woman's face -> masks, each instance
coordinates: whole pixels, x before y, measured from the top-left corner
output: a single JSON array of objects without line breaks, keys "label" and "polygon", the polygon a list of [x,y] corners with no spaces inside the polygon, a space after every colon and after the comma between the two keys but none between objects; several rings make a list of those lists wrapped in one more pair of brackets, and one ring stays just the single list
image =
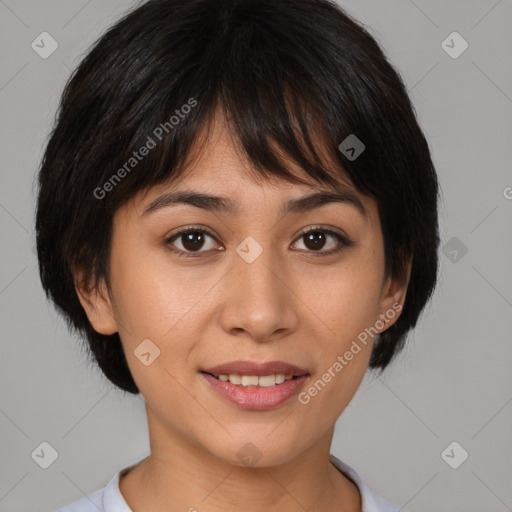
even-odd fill
[{"label": "woman's face", "polygon": [[[139,195],[115,214],[111,258],[111,296],[105,300],[99,295],[80,297],[94,328],[105,334],[119,332],[132,376],[145,399],[152,446],[178,440],[232,464],[243,465],[247,454],[255,466],[271,466],[289,461],[318,442],[330,430],[355,393],[367,368],[375,334],[386,329],[396,320],[405,296],[404,286],[384,278],[384,247],[376,202],[346,185],[346,200],[286,209],[287,204],[327,188],[312,182],[310,187],[276,180],[259,184],[251,179],[247,162],[239,158],[225,131],[217,129],[209,145],[182,180],[176,184],[156,186]],[[270,386],[276,377],[244,379],[243,384],[263,383],[256,388],[243,386],[206,375],[203,370],[240,360],[256,363],[280,361],[297,367],[308,375]],[[228,200],[236,211],[212,207],[221,201],[201,201],[202,206],[166,201],[166,195],[177,192],[206,194]],[[260,372],[249,366],[239,371],[249,375],[290,374],[292,369],[264,369]],[[186,228],[194,228],[189,235],[178,235]],[[303,235],[309,228],[316,228],[310,235]]]}]

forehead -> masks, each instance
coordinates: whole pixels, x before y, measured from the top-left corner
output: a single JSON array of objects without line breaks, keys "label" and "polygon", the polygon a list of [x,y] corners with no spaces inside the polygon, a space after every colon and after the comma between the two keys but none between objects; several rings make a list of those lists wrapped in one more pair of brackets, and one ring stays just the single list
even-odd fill
[{"label": "forehead", "polygon": [[[133,200],[138,212],[143,213],[148,205],[160,195],[173,190],[184,192],[199,191],[205,194],[221,195],[229,199],[229,204],[248,202],[260,198],[278,201],[300,196],[315,190],[330,191],[334,193],[342,192],[353,197],[357,203],[362,204],[365,200],[363,195],[358,192],[342,169],[333,170],[329,163],[325,161],[325,169],[330,168],[338,183],[335,187],[317,182],[293,161],[285,156],[275,145],[273,149],[290,173],[302,182],[297,183],[270,173],[263,174],[258,172],[238,144],[237,140],[230,131],[223,116],[216,114],[208,130],[200,133],[196,144],[184,165],[179,177],[172,177],[165,182],[151,187],[139,193]],[[236,208],[231,208],[231,213],[236,213]],[[360,210],[364,213],[364,207]]]}]

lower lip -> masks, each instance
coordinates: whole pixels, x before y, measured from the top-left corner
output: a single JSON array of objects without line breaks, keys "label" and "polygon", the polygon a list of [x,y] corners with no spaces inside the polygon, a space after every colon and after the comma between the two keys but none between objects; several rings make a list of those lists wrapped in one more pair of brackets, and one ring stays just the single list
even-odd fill
[{"label": "lower lip", "polygon": [[305,375],[286,381],[284,383],[268,387],[253,386],[247,387],[232,384],[228,381],[222,381],[207,373],[201,372],[202,376],[208,381],[215,391],[230,402],[244,409],[255,410],[264,410],[274,408],[280,405],[297,393],[309,376]]}]

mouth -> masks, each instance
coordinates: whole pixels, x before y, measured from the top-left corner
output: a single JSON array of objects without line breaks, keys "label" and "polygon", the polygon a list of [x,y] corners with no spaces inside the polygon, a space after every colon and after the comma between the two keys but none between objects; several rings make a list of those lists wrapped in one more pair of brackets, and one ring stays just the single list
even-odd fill
[{"label": "mouth", "polygon": [[209,383],[215,392],[231,403],[244,409],[259,410],[269,409],[277,407],[285,402],[299,391],[311,374],[308,370],[280,361],[273,361],[266,363],[257,363],[245,360],[246,361],[236,361],[199,371]]}]

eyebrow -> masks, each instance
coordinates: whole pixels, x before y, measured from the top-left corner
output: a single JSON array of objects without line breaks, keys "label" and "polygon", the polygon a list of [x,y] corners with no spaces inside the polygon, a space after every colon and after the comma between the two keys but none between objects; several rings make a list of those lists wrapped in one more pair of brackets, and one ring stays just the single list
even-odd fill
[{"label": "eyebrow", "polygon": [[[153,200],[144,210],[142,216],[146,216],[162,208],[179,204],[185,204],[190,205],[210,211],[226,213],[237,216],[240,212],[236,202],[226,197],[216,196],[194,191],[177,191],[179,192],[166,193]],[[349,205],[357,209],[361,215],[366,216],[367,213],[359,197],[353,192],[348,190],[335,192],[327,191],[319,191],[309,195],[289,200],[281,209],[281,215],[303,213],[323,206],[329,203],[341,203]]]}]

